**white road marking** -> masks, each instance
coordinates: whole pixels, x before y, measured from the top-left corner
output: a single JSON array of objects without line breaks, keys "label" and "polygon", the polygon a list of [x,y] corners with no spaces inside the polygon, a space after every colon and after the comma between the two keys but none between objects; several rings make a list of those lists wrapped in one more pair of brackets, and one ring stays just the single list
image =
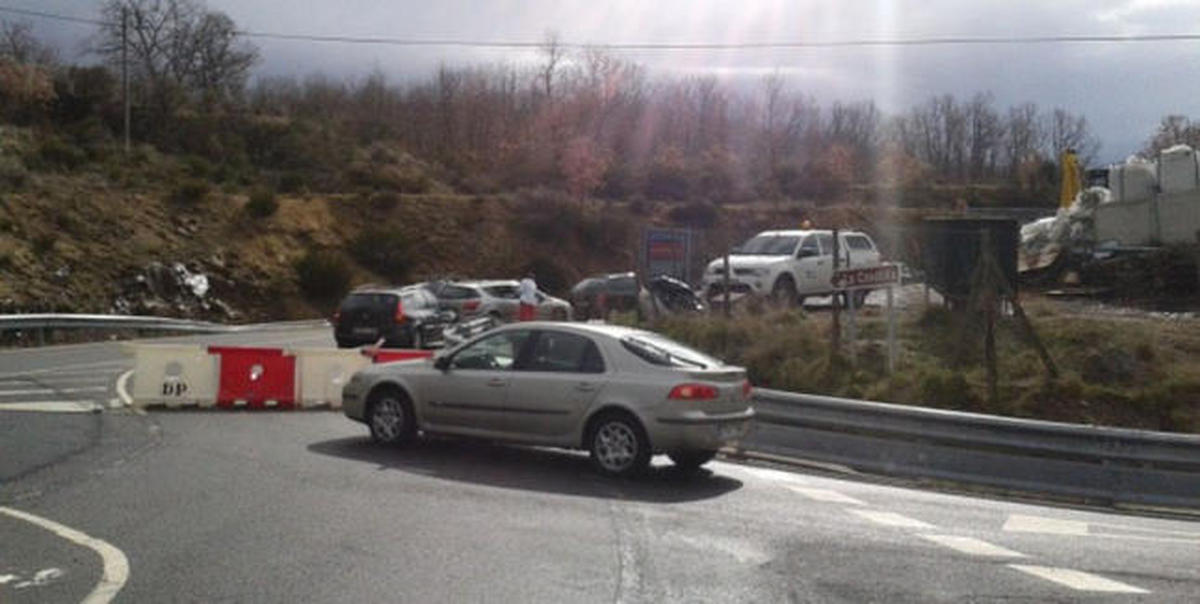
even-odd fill
[{"label": "white road marking", "polygon": [[130,407],[133,405],[133,400],[127,389],[129,379],[133,376],[135,370],[131,369],[121,375],[118,379],[116,385],[116,389],[118,396],[124,404],[125,406]]},{"label": "white road marking", "polygon": [[6,507],[0,506],[0,513],[34,524],[80,546],[86,547],[96,552],[102,558],[103,570],[101,580],[93,590],[83,599],[82,604],[107,604],[117,595],[127,581],[129,573],[128,560],[122,551],[107,542],[87,535],[81,532],[56,522],[29,513]]},{"label": "white road marking", "polygon": [[34,577],[29,580],[18,583],[14,585],[14,589],[24,589],[30,587],[38,587],[47,585],[60,578],[65,574],[61,569],[55,568],[49,568],[36,572]]},{"label": "white road marking", "polygon": [[92,401],[78,400],[76,401],[43,401],[21,402],[0,402],[0,411],[44,412],[61,413],[92,413],[103,408]]},{"label": "white road marking", "polygon": [[885,512],[881,511],[852,509],[847,511],[881,525],[902,528],[911,528],[930,529],[934,527],[928,523],[892,512]]},{"label": "white road marking", "polygon": [[974,538],[948,535],[922,534],[921,537],[938,544],[968,555],[988,557],[1000,557],[1021,558],[1026,557],[1024,554]]},{"label": "white road marking", "polygon": [[817,488],[803,487],[787,485],[787,488],[797,493],[816,501],[835,503],[840,503],[854,505],[866,505],[864,502],[855,498],[833,490]]},{"label": "white road marking", "polygon": [[1003,527],[1003,531],[1065,535],[1085,535],[1089,534],[1087,522],[1015,514],[1011,514]]},{"label": "white road marking", "polygon": [[47,388],[16,390],[8,390],[0,389],[0,397],[5,396],[22,396],[44,394],[66,394],[92,392],[101,392],[109,390],[106,385],[99,387],[67,388],[55,389],[57,388]]},{"label": "white road marking", "polygon": [[1109,579],[1098,575],[1070,569],[1032,565],[1008,564],[1010,568],[1080,591],[1115,593],[1146,594],[1151,593],[1144,589]]},{"label": "white road marking", "polygon": [[8,574],[4,575],[0,575],[0,585],[4,585],[19,578],[17,575]]},{"label": "white road marking", "polygon": [[110,366],[114,369],[124,366],[128,366],[129,362],[125,360],[118,360],[114,361],[107,361],[60,366],[29,370],[5,373],[0,375],[0,379],[4,378],[25,376],[30,375],[39,375],[49,373],[69,373],[69,370],[78,369],[106,367]]},{"label": "white road marking", "polygon": [[765,480],[777,482],[805,483],[804,479],[792,473],[773,469],[749,466],[741,466],[740,469],[752,475]]}]

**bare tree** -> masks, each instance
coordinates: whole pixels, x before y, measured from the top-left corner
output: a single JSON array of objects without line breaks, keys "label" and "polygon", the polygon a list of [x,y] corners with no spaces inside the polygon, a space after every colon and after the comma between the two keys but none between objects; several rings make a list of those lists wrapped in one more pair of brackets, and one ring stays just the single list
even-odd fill
[{"label": "bare tree", "polygon": [[1009,109],[1004,142],[1006,159],[1010,175],[1015,177],[1022,164],[1039,158],[1045,135],[1038,118],[1038,107],[1032,103],[1026,103]]},{"label": "bare tree", "polygon": [[1176,114],[1163,117],[1155,133],[1147,142],[1143,153],[1150,157],[1157,156],[1162,150],[1178,144],[1186,144],[1196,148],[1200,148],[1200,125],[1191,121],[1188,117]]},{"label": "bare tree", "polygon": [[557,32],[550,31],[546,33],[544,41],[538,50],[545,60],[539,70],[539,80],[546,99],[553,99],[554,93],[554,83],[559,68],[565,57],[565,48],[561,45]]},{"label": "bare tree", "polygon": [[1100,145],[1099,141],[1090,132],[1086,117],[1075,115],[1064,109],[1057,108],[1045,118],[1047,123],[1045,127],[1051,156],[1057,160],[1066,149],[1073,149],[1082,165],[1087,166],[1094,160]]},{"label": "bare tree", "polygon": [[122,56],[123,27],[127,26],[131,76],[160,111],[168,113],[183,100],[223,101],[238,97],[243,90],[250,69],[258,58],[257,49],[238,35],[233,21],[224,13],[209,10],[198,0],[110,0],[101,8],[103,22],[94,48],[112,64],[118,64]]},{"label": "bare tree", "polygon": [[57,52],[32,35],[32,25],[28,22],[12,22],[5,20],[0,22],[0,57],[7,58],[17,63],[44,66],[52,66],[58,63]]}]

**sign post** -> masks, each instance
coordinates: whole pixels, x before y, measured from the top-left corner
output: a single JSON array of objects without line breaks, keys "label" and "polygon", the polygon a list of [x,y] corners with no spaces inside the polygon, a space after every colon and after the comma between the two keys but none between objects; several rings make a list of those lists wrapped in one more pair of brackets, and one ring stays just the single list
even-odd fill
[{"label": "sign post", "polygon": [[[888,323],[888,364],[889,372],[894,371],[895,353],[895,328],[894,323],[893,286],[900,283],[900,270],[898,265],[887,263],[873,266],[838,269],[834,272],[831,283],[837,295],[844,294],[850,301],[851,313],[855,310],[854,294],[857,290],[887,288]],[[854,336],[852,335],[851,344],[852,358],[854,358]]]}]

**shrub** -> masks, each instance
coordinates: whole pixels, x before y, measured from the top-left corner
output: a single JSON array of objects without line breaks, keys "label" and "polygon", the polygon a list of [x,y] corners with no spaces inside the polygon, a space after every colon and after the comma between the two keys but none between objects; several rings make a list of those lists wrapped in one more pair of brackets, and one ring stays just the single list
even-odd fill
[{"label": "shrub", "polygon": [[350,244],[350,252],[358,263],[374,272],[395,282],[402,282],[408,279],[412,266],[411,248],[405,236],[399,229],[384,227],[373,227],[361,231]]},{"label": "shrub", "polygon": [[305,188],[305,178],[301,173],[295,172],[286,172],[279,177],[277,188],[279,192],[287,194],[292,194],[300,192]]},{"label": "shrub", "polygon": [[83,149],[57,138],[47,138],[40,145],[35,163],[46,169],[55,169],[72,170],[86,163],[88,159],[87,152]]},{"label": "shrub", "polygon": [[350,268],[342,257],[333,253],[310,250],[295,265],[299,288],[311,299],[323,302],[335,301],[348,289],[352,276]]},{"label": "shrub", "polygon": [[44,255],[52,251],[57,240],[57,235],[53,233],[43,233],[34,237],[32,241],[32,247],[34,252],[40,256]]},{"label": "shrub", "polygon": [[381,191],[370,196],[370,204],[373,209],[379,212],[387,213],[395,209],[399,204],[401,200],[401,195],[393,191]]},{"label": "shrub", "polygon": [[249,200],[245,206],[245,210],[251,217],[259,219],[267,218],[272,215],[278,210],[279,204],[273,191],[267,188],[259,188],[251,193]]},{"label": "shrub", "polygon": [[171,201],[180,205],[195,205],[200,203],[208,196],[211,187],[206,181],[195,179],[187,179],[178,185],[171,195]]},{"label": "shrub", "polygon": [[28,170],[18,157],[0,156],[0,191],[18,191],[24,188],[28,182],[29,177]]},{"label": "shrub", "polygon": [[670,219],[676,223],[697,228],[702,228],[706,229],[715,226],[719,217],[719,211],[717,207],[709,203],[696,202],[672,208],[668,214]]}]

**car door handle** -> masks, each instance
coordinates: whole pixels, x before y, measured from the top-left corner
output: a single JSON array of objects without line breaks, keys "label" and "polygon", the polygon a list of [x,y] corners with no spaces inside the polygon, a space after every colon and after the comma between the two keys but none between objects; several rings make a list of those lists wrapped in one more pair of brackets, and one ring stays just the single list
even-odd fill
[{"label": "car door handle", "polygon": [[576,386],[576,390],[584,392],[589,392],[597,390],[597,385],[591,383],[584,382],[580,383]]},{"label": "car door handle", "polygon": [[487,385],[491,387],[502,387],[508,385],[508,380],[501,378],[493,378],[487,382]]}]

